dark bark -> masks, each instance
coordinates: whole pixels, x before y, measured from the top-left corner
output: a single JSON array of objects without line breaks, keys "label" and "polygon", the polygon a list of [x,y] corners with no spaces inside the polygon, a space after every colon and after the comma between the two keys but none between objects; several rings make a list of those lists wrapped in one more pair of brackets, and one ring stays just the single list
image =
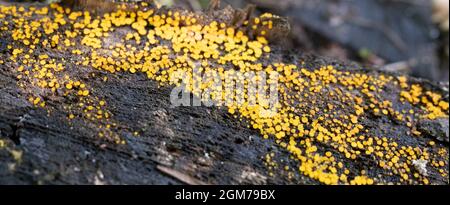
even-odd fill
[{"label": "dark bark", "polygon": [[[143,75],[113,74],[97,71],[92,71],[84,77],[89,86],[95,88],[95,94],[109,102],[109,107],[120,127],[120,134],[126,141],[127,145],[117,145],[98,138],[95,127],[82,120],[69,121],[64,106],[71,102],[66,99],[53,99],[48,109],[36,108],[27,101],[17,83],[13,66],[0,65],[0,140],[5,144],[0,149],[0,184],[174,184],[187,183],[226,184],[318,184],[318,182],[300,174],[297,170],[291,179],[281,166],[274,176],[268,176],[268,169],[263,163],[264,156],[268,153],[275,153],[275,159],[291,167],[298,167],[298,161],[289,160],[289,153],[270,139],[265,141],[256,131],[249,128],[247,123],[236,119],[228,113],[226,109],[218,107],[171,107],[169,100],[171,87],[159,87],[157,83],[149,80]],[[399,142],[411,142],[416,145],[425,147],[428,138],[437,139],[438,145],[435,149],[448,146],[448,118],[442,122],[432,121],[424,123],[421,128],[424,133],[428,133],[426,137],[414,139],[407,135],[408,128],[392,123],[383,117],[372,116],[364,122],[374,133],[399,136]],[[274,49],[273,59],[285,62],[297,62],[304,61],[306,69],[314,69],[326,65],[334,65],[339,69],[378,75],[379,71],[362,69],[359,65],[342,63],[331,60],[299,53],[286,53],[279,49]],[[387,180],[394,177],[387,171],[377,167],[376,162],[369,158],[361,158],[349,164],[350,171],[365,169],[370,171],[372,175],[378,175]],[[442,93],[448,102],[448,87],[435,85],[426,81],[414,80],[425,87]],[[448,184],[448,178],[441,177],[431,166],[432,184]],[[397,95],[398,91],[393,88],[383,95]],[[140,130],[139,137],[133,137],[133,130]],[[105,84],[99,76],[107,76],[109,80]],[[8,55],[1,51],[0,60]],[[96,78],[86,78],[96,73]]]}]

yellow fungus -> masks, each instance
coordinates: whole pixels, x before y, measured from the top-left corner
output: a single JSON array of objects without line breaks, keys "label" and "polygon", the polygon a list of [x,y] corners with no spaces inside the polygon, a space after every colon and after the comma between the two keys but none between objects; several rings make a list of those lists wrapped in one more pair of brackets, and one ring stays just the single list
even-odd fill
[{"label": "yellow fungus", "polygon": [[[127,143],[114,132],[114,119],[105,102],[100,96],[94,96],[93,88],[70,76],[66,69],[67,59],[45,55],[35,55],[34,50],[39,47],[73,54],[74,58],[69,60],[81,68],[75,72],[84,72],[87,67],[101,72],[89,72],[85,77],[108,80],[104,73],[131,73],[142,74],[162,85],[177,85],[171,82],[170,77],[179,71],[192,72],[194,67],[201,67],[201,73],[209,73],[223,81],[227,70],[242,74],[248,71],[269,73],[277,71],[283,86],[279,86],[280,101],[273,116],[268,117],[261,114],[266,107],[262,102],[252,106],[233,104],[227,107],[228,112],[239,120],[249,122],[248,127],[258,130],[264,139],[275,138],[278,145],[292,154],[292,158],[299,161],[298,171],[324,184],[346,184],[371,185],[382,180],[370,178],[364,174],[350,173],[347,162],[340,162],[342,154],[349,163],[365,154],[376,161],[381,168],[388,169],[407,183],[413,176],[425,184],[430,183],[427,179],[412,173],[411,161],[419,158],[436,159],[434,164],[443,167],[446,162],[437,160],[437,155],[415,146],[402,147],[394,138],[387,138],[381,133],[373,133],[365,124],[366,115],[373,113],[381,118],[390,117],[402,122],[400,126],[406,125],[413,136],[422,134],[414,128],[418,119],[448,117],[448,104],[440,94],[429,91],[417,84],[411,84],[406,76],[394,77],[380,74],[373,75],[362,72],[349,72],[336,69],[331,65],[311,69],[302,67],[306,63],[290,64],[276,62],[260,64],[262,60],[272,53],[271,44],[265,36],[274,25],[272,14],[265,14],[242,23],[255,31],[253,36],[248,36],[246,31],[228,25],[224,22],[216,21],[206,23],[201,19],[185,13],[142,9],[138,8],[134,11],[119,10],[100,16],[92,16],[89,11],[81,12],[65,9],[57,4],[33,10],[2,5],[1,14],[14,18],[12,11],[22,10],[39,16],[34,19],[25,19],[10,25],[12,42],[8,47],[12,58],[5,61],[18,65],[16,78],[22,88],[32,87],[39,92],[29,94],[29,102],[37,106],[43,106],[50,95],[61,95],[78,98],[76,104],[67,109],[69,119],[80,118],[97,124],[99,128],[98,136],[119,144]],[[386,84],[399,86],[398,100],[405,104],[405,111],[393,106],[393,102],[380,95]],[[195,89],[194,82],[189,82],[185,89],[198,96],[208,88],[220,88],[209,83],[200,82],[199,91]],[[106,40],[119,26],[123,31],[114,33],[122,42],[112,43]],[[228,97],[225,91],[217,91],[214,95],[219,101]],[[244,102],[261,96],[244,93]],[[319,151],[317,143],[329,145],[329,151]],[[276,164],[271,153],[267,162],[272,168]],[[246,85],[262,79],[240,79]],[[333,102],[322,100],[332,98]],[[185,77],[195,79],[194,75]],[[436,145],[430,140],[430,146]]]}]

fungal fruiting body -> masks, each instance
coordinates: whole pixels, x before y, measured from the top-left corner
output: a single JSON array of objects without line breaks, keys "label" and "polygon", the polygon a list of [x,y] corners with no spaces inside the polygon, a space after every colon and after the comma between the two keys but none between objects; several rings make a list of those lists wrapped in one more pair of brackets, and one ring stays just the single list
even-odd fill
[{"label": "fungal fruiting body", "polygon": [[[265,36],[273,27],[273,15],[267,14],[247,20],[239,27],[212,20],[201,15],[179,10],[163,10],[155,9],[146,3],[141,3],[136,10],[121,9],[101,15],[94,15],[87,11],[74,11],[56,4],[38,7],[0,6],[0,26],[2,38],[11,39],[1,63],[16,68],[17,81],[30,102],[37,107],[49,108],[49,96],[62,96],[73,100],[65,106],[68,120],[81,119],[97,127],[99,137],[121,144],[126,143],[118,134],[119,127],[105,100],[97,97],[96,88],[83,79],[92,78],[107,82],[107,75],[118,73],[143,73],[150,79],[159,82],[161,86],[180,85],[170,79],[175,72],[192,73],[195,69],[222,81],[219,87],[210,82],[203,82],[193,76],[185,77],[190,79],[184,88],[198,96],[206,89],[212,90],[210,97],[217,100],[236,99],[234,95],[224,92],[222,88],[228,86],[227,75],[234,72],[244,74],[250,71],[267,73],[278,72],[279,78],[277,112],[264,116],[260,111],[266,109],[266,105],[245,103],[256,97],[243,92],[244,102],[240,104],[228,103],[226,108],[230,114],[247,123],[250,128],[258,130],[262,137],[272,140],[292,154],[292,160],[298,161],[297,171],[324,184],[376,184],[390,183],[383,178],[364,170],[350,170],[347,166],[357,160],[370,160],[383,170],[392,174],[393,183],[411,184],[416,183],[428,184],[430,179],[421,171],[414,168],[417,160],[437,162],[431,165],[443,170],[440,175],[448,178],[448,147],[442,146],[428,148],[418,145],[425,140],[414,126],[418,120],[448,118],[448,102],[439,94],[410,82],[408,78],[363,71],[347,71],[332,64],[311,68],[304,62],[277,62],[270,43]],[[409,129],[410,141],[398,141],[399,137],[375,132],[376,126],[364,124],[369,117],[389,120]],[[401,90],[395,98],[389,98],[382,94],[387,87]],[[255,77],[241,79],[244,86],[261,79]],[[89,73],[93,69],[106,75],[100,77]],[[60,56],[73,56],[70,60]],[[269,155],[269,164],[274,165]]]}]

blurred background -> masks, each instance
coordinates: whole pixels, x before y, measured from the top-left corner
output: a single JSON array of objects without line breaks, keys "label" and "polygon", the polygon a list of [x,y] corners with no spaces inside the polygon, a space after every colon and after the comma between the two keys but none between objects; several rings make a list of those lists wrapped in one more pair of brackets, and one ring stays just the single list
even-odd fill
[{"label": "blurred background", "polygon": [[[236,8],[243,8],[250,3],[256,5],[255,15],[266,12],[270,12],[287,18],[291,25],[291,30],[288,38],[283,39],[280,43],[283,47],[301,52],[308,52],[342,60],[352,60],[368,66],[383,70],[400,72],[417,77],[427,78],[432,81],[449,82],[449,39],[448,35],[449,25],[449,0],[221,0],[221,8],[230,5]],[[157,0],[161,5],[177,6],[196,11],[204,10],[209,5],[209,0]]]}]

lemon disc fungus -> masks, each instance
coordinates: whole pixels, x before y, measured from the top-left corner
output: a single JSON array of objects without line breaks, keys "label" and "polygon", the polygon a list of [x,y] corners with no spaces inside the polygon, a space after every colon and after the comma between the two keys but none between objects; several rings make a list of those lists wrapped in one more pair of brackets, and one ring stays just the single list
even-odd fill
[{"label": "lemon disc fungus", "polygon": [[[107,142],[127,146],[120,124],[115,118],[111,99],[103,99],[96,86],[116,76],[127,75],[143,75],[150,80],[158,82],[160,86],[179,86],[181,81],[173,81],[172,77],[184,73],[184,89],[199,97],[206,95],[214,101],[232,101],[221,106],[235,121],[245,124],[265,139],[287,152],[295,166],[285,164],[269,153],[262,159],[267,168],[269,177],[281,172],[289,172],[289,178],[299,174],[323,184],[371,185],[376,184],[429,184],[437,176],[448,177],[448,147],[441,142],[430,138],[418,126],[419,122],[448,119],[449,105],[447,96],[408,77],[367,70],[354,70],[338,64],[324,64],[320,66],[312,66],[303,59],[286,60],[279,56],[280,49],[270,37],[278,17],[269,13],[247,19],[239,23],[216,19],[204,14],[156,6],[151,3],[114,3],[114,9],[101,13],[67,7],[60,4],[20,6],[0,4],[0,26],[2,38],[9,39],[6,46],[7,54],[3,55],[2,63],[14,68],[15,78],[25,99],[36,109],[51,109],[57,98],[66,99],[64,106],[67,122],[82,121],[95,125],[98,138]],[[263,74],[268,77],[276,72],[278,85],[274,91],[270,86],[261,86],[262,93],[228,92],[223,88],[236,86],[236,81],[245,88],[256,82],[262,81],[261,77],[247,75],[252,72]],[[278,97],[273,110],[268,109],[270,102],[266,100],[249,103],[269,92],[276,92]],[[399,130],[383,130],[383,123],[395,123]],[[351,166],[358,161],[368,162],[365,166]],[[140,134],[139,130],[128,130],[137,138]],[[231,81],[229,74],[243,76]],[[428,161],[421,169],[418,160]],[[204,76],[196,77],[194,72],[199,72]],[[420,170],[428,168],[428,174]],[[371,172],[373,166],[379,171]],[[1,140],[0,147],[5,145]]]}]

